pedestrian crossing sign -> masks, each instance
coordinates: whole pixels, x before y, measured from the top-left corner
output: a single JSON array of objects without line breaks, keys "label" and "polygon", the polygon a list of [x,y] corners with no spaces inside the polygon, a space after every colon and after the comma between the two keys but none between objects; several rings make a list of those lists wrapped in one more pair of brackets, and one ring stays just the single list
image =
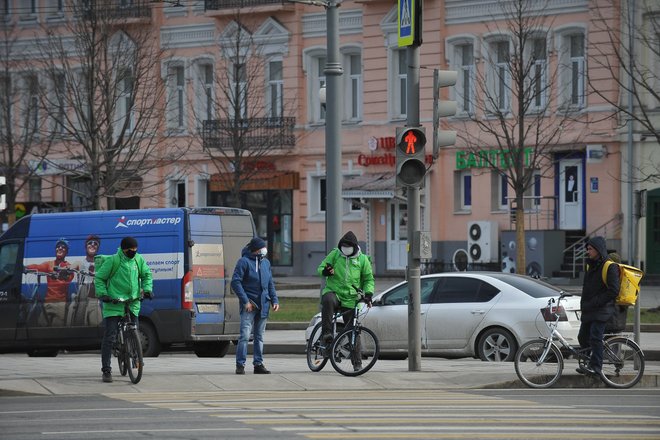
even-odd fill
[{"label": "pedestrian crossing sign", "polygon": [[415,3],[422,0],[398,0],[398,47],[410,46],[414,44],[415,36]]}]

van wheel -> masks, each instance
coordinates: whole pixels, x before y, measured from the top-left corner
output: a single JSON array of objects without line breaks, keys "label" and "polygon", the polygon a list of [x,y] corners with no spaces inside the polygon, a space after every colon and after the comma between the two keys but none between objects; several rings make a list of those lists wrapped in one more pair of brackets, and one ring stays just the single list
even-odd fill
[{"label": "van wheel", "polygon": [[58,349],[33,349],[27,351],[27,355],[30,357],[56,357],[59,351]]},{"label": "van wheel", "polygon": [[194,346],[194,351],[197,356],[202,358],[211,357],[224,357],[227,353],[229,349],[229,341],[221,341],[217,342],[212,342],[196,343]]},{"label": "van wheel", "polygon": [[161,344],[154,328],[150,323],[144,321],[140,321],[138,329],[139,329],[139,335],[144,357],[158,357],[161,352]]}]

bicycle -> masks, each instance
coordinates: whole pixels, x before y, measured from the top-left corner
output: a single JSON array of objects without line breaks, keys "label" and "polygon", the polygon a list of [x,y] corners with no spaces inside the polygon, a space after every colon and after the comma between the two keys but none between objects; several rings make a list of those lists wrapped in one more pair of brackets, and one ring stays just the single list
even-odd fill
[{"label": "bicycle", "polygon": [[[547,308],[541,309],[542,313],[554,313],[554,320],[548,324],[550,332],[548,336],[530,341],[522,345],[516,354],[514,361],[516,374],[525,385],[534,388],[548,388],[555,384],[561,377],[564,365],[564,356],[562,349],[577,359],[579,366],[583,368],[588,364],[590,357],[590,348],[575,348],[569,344],[557,329],[560,318],[559,310],[562,299],[573,295],[567,294],[561,294],[556,302],[554,298],[549,299]],[[604,338],[603,362],[600,378],[608,386],[614,388],[631,388],[640,381],[643,375],[645,366],[644,354],[638,345],[626,336],[616,335]],[[556,345],[555,339],[561,344],[562,350]]]},{"label": "bicycle", "polygon": [[344,314],[337,312],[333,318],[333,340],[329,350],[320,337],[322,323],[318,323],[313,330],[307,343],[307,360],[310,370],[317,372],[323,368],[329,359],[334,369],[339,373],[346,376],[358,376],[367,372],[375,365],[380,351],[379,342],[374,332],[360,324],[369,309],[361,313],[360,303],[367,303],[367,299],[361,290],[354,287],[358,293],[359,299],[355,304],[352,325],[347,327],[337,334],[337,319]]},{"label": "bicycle", "polygon": [[135,301],[142,301],[142,298],[129,299],[131,300],[112,299],[111,302],[124,304],[124,314],[120,319],[118,323],[118,329],[116,339],[113,348],[113,355],[117,357],[120,374],[126,377],[127,372],[132,384],[137,384],[141,379],[144,365],[143,358],[143,353],[137,327],[137,323],[133,321],[133,316],[130,310],[130,304]]}]

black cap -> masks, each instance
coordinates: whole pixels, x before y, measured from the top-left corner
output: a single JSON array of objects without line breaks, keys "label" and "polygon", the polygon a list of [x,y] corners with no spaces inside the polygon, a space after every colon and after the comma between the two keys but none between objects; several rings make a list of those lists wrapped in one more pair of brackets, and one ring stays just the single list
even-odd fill
[{"label": "black cap", "polygon": [[250,252],[254,252],[255,251],[263,248],[266,247],[266,242],[262,239],[259,237],[254,237],[248,244],[248,248]]},{"label": "black cap", "polygon": [[122,250],[124,250],[138,247],[138,243],[136,239],[132,237],[126,237],[122,239],[121,244],[120,246]]}]

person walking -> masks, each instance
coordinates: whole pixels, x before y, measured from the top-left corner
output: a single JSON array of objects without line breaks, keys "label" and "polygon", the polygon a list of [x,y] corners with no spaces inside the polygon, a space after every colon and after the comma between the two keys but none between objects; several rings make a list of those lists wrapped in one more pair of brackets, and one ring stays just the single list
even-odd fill
[{"label": "person walking", "polygon": [[581,308],[581,324],[578,336],[578,340],[582,348],[591,348],[590,363],[586,366],[579,366],[576,371],[582,374],[600,374],[603,361],[603,337],[607,323],[615,313],[615,300],[618,293],[620,282],[619,270],[616,264],[611,264],[607,271],[606,284],[603,280],[602,273],[604,262],[609,259],[605,239],[599,235],[586,241],[587,261],[580,304]]},{"label": "person walking", "polygon": [[[102,375],[102,382],[112,382],[111,366],[112,348],[115,342],[119,320],[124,314],[124,304],[116,301],[121,300],[125,301],[139,299],[143,293],[145,298],[152,298],[153,282],[151,270],[142,255],[138,254],[138,241],[132,237],[126,237],[122,239],[118,252],[106,260],[101,266],[96,268],[94,283],[97,297],[102,301],[102,308],[104,327],[104,332],[101,349]],[[140,301],[133,301],[130,305],[130,311],[133,321],[137,324],[141,305]]]},{"label": "person walking", "polygon": [[343,320],[347,329],[352,324],[355,305],[359,299],[356,287],[363,291],[367,300],[367,306],[371,308],[371,298],[374,292],[375,282],[369,257],[361,252],[357,238],[352,231],[348,231],[339,241],[337,247],[330,251],[318,267],[317,272],[320,276],[325,277],[326,282],[321,296],[322,316],[322,340],[326,346],[332,342],[332,318],[338,310],[343,314]]},{"label": "person walking", "polygon": [[270,263],[266,258],[267,250],[265,241],[259,237],[254,237],[242,251],[242,256],[236,263],[231,283],[231,287],[239,299],[240,305],[240,335],[236,352],[236,374],[245,374],[245,365],[247,358],[247,347],[250,335],[254,333],[253,352],[253,368],[254,374],[271,374],[263,364],[263,339],[270,308],[277,312],[280,307],[273,280]]}]

